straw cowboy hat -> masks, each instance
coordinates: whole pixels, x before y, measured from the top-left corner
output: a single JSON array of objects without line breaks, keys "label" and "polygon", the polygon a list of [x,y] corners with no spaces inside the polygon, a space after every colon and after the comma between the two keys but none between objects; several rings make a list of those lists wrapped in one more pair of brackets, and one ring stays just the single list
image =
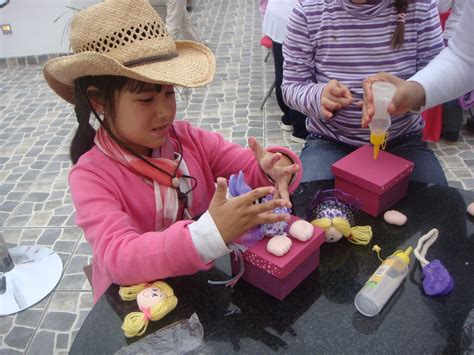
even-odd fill
[{"label": "straw cowboy hat", "polygon": [[162,20],[147,0],[105,0],[105,1],[89,7],[75,15],[71,23],[70,42],[74,54],[53,59],[46,63],[43,70],[48,85],[60,96],[70,103],[74,103],[74,81],[83,76],[106,75],[123,76],[141,81],[187,87],[198,87],[211,83],[215,70],[215,58],[210,49],[203,45],[190,41],[174,41],[166,30]]}]

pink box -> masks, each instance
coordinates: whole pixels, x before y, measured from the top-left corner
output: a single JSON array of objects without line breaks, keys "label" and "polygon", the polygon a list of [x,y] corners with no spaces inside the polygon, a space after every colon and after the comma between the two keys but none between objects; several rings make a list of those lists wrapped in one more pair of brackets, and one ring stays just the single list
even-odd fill
[{"label": "pink box", "polygon": [[335,176],[335,188],[339,189],[347,193],[360,199],[361,203],[360,209],[371,215],[376,217],[387,210],[406,195],[408,186],[409,178],[414,168],[414,163],[394,155],[380,150],[377,160],[373,158],[373,147],[370,145],[365,145],[336,162],[332,166],[332,170]]},{"label": "pink box", "polygon": [[[278,299],[282,300],[302,282],[310,273],[316,269],[319,264],[320,247],[324,240],[324,231],[315,226],[312,238],[306,242],[302,242],[290,237],[292,240],[292,247],[288,253],[281,257],[275,256],[266,251],[266,247],[269,237],[266,237],[247,250],[243,255],[245,270],[241,278],[258,288]],[[239,271],[239,261],[235,260],[235,256],[231,253],[231,262],[232,272],[235,276]],[[289,225],[300,219],[293,215]]]}]

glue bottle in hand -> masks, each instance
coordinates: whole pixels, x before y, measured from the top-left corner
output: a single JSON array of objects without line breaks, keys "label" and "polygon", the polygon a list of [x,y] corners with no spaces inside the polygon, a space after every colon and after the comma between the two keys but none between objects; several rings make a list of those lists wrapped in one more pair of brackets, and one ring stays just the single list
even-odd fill
[{"label": "glue bottle in hand", "polygon": [[372,84],[372,90],[374,97],[374,102],[375,110],[373,119],[369,125],[370,131],[370,141],[374,146],[374,159],[377,159],[380,147],[383,147],[387,137],[387,131],[391,124],[390,116],[387,110],[390,103],[396,90],[396,87],[390,83],[382,81],[378,81]]},{"label": "glue bottle in hand", "polygon": [[408,266],[410,262],[410,254],[413,247],[408,247],[405,251],[399,250],[392,255],[385,259],[379,267],[355,297],[355,305],[358,311],[364,315],[369,316],[374,316],[378,314],[405,278],[408,273]]}]

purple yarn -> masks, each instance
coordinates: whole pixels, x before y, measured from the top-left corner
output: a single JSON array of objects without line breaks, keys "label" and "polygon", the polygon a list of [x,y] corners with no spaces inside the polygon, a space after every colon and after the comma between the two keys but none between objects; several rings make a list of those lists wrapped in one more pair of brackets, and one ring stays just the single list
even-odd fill
[{"label": "purple yarn", "polygon": [[454,281],[447,270],[438,259],[434,259],[423,268],[423,288],[426,294],[430,296],[434,296],[445,295],[449,293],[453,290],[454,286]]}]

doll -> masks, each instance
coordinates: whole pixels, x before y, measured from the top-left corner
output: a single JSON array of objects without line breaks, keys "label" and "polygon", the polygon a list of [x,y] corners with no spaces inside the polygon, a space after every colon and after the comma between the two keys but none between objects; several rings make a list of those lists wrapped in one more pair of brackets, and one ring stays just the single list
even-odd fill
[{"label": "doll", "polygon": [[178,301],[171,288],[167,283],[160,281],[156,281],[152,284],[144,283],[126,287],[120,287],[119,294],[123,300],[128,301],[136,299],[141,312],[132,312],[125,317],[122,327],[126,337],[132,337],[141,335],[146,331],[149,320],[155,321],[159,320],[165,316],[176,307]]},{"label": "doll", "polygon": [[[310,239],[313,235],[313,226],[306,221],[301,220],[295,222],[288,228],[288,222],[279,222],[263,224],[254,228],[241,237],[239,243],[248,248],[266,236],[272,236],[267,245],[267,251],[277,256],[283,256],[291,249],[292,241],[287,235],[289,235],[298,240],[304,242]],[[228,198],[239,196],[252,190],[245,182],[244,174],[241,170],[238,175],[232,174],[229,181]],[[274,209],[274,213],[291,213],[291,209],[284,207],[279,207]],[[268,195],[255,203],[262,203],[271,200],[274,196]]]},{"label": "doll", "polygon": [[370,226],[354,226],[354,212],[356,212],[360,203],[358,199],[337,189],[329,189],[331,190],[318,191],[311,201],[307,215],[312,224],[325,230],[325,236],[326,242],[335,242],[339,240],[344,236],[352,243],[356,244],[367,245],[370,241],[372,237],[372,230]]}]

